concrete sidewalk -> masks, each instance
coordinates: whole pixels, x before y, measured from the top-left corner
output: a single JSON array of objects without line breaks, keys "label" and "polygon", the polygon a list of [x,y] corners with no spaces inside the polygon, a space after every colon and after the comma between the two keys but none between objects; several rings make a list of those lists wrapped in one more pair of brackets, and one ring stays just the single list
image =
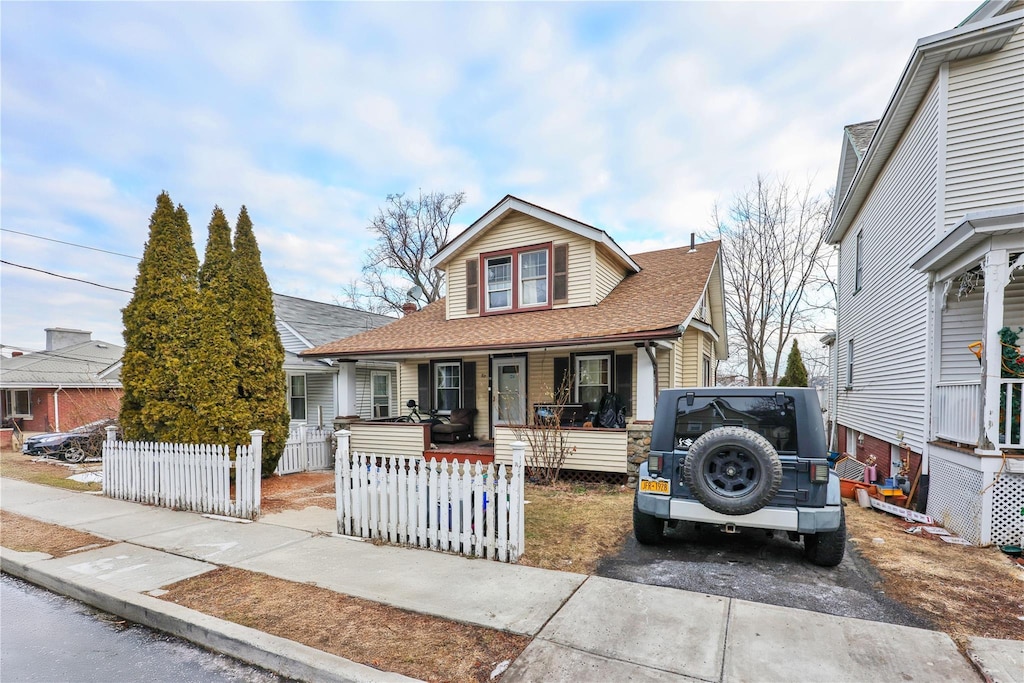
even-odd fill
[{"label": "concrete sidewalk", "polygon": [[[646,680],[757,681],[982,680],[945,634],[582,575],[469,559],[429,551],[384,546],[324,535],[332,520],[318,509],[268,516],[259,523],[235,523],[5,479],[0,483],[0,508],[32,518],[93,533],[120,543],[58,559],[39,554],[2,552],[4,570],[136,621],[157,618],[155,626],[294,677],[322,680],[382,680],[382,672],[161,601],[146,594],[176,581],[226,565],[261,572],[422,613],[535,637],[504,678],[511,681]],[[1020,642],[972,641],[971,655],[993,680],[1024,683],[1024,648]],[[449,599],[455,585],[461,600]]]}]

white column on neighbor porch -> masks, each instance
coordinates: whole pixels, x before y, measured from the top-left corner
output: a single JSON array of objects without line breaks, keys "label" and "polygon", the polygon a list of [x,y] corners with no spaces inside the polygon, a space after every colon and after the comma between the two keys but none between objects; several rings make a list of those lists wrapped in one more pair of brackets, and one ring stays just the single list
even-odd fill
[{"label": "white column on neighbor porch", "polygon": [[337,416],[350,417],[358,416],[358,409],[356,397],[356,366],[355,362],[347,362],[343,361],[339,363],[337,401],[338,399]]},{"label": "white column on neighbor porch", "polygon": [[[655,367],[646,348],[637,347],[637,391],[636,420],[653,420],[655,407],[657,389],[655,383]],[[650,350],[656,355],[658,349],[653,346]]]},{"label": "white column on neighbor porch", "polygon": [[981,384],[982,406],[982,425],[980,441],[976,450],[977,454],[999,454],[998,442],[1002,344],[998,332],[1003,325],[1005,287],[1009,277],[1008,252],[1004,249],[995,249],[988,252],[982,264],[984,275],[984,303],[983,320],[984,340]]}]

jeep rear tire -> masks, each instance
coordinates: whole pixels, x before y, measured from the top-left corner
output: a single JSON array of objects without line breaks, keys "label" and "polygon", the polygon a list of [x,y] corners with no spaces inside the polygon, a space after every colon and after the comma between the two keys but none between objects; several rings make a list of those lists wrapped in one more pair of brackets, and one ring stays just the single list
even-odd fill
[{"label": "jeep rear tire", "polygon": [[638,542],[643,545],[658,545],[664,540],[664,528],[665,524],[664,520],[640,511],[637,501],[635,497],[633,508],[633,518],[634,534]]},{"label": "jeep rear tire", "polygon": [[692,443],[683,465],[683,477],[693,496],[709,509],[727,515],[741,515],[755,512],[769,503],[779,491],[782,481],[782,465],[777,452],[768,440],[756,432],[742,427],[727,426],[713,429],[703,434]]},{"label": "jeep rear tire", "polygon": [[846,538],[846,529],[845,510],[841,509],[840,528],[830,532],[820,532],[816,534],[805,534],[804,539],[804,554],[806,559],[816,565],[826,567],[835,567],[842,561],[845,552]]}]

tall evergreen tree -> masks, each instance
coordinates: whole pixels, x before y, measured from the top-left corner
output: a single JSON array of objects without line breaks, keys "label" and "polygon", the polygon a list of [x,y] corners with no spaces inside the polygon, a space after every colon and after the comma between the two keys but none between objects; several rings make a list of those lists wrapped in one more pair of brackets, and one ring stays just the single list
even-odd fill
[{"label": "tall evergreen tree", "polygon": [[194,416],[187,438],[187,442],[235,445],[249,442],[245,427],[248,421],[244,413],[246,407],[239,401],[237,371],[234,360],[236,353],[231,324],[232,310],[231,267],[232,254],[231,229],[223,212],[219,207],[215,207],[210,221],[204,261],[199,271],[199,294],[195,352],[184,370],[185,382]]},{"label": "tall evergreen tree", "polygon": [[797,339],[793,339],[791,350],[788,356],[785,373],[778,383],[778,386],[801,387],[808,387],[808,374],[798,347]]},{"label": "tall evergreen tree", "polygon": [[190,357],[198,295],[198,263],[186,211],[179,205],[176,210],[167,192],[162,192],[157,198],[156,207],[151,217],[148,238],[140,264],[132,298],[123,310],[125,348],[121,373],[123,392],[120,420],[125,438],[129,440],[180,441],[192,415],[183,392],[182,373],[183,360]]},{"label": "tall evergreen tree", "polygon": [[283,367],[284,351],[275,323],[271,289],[261,262],[260,253],[247,210],[243,205],[236,224],[231,269],[232,309],[231,321],[236,347],[236,363],[238,396],[248,408],[245,412],[249,421],[245,429],[260,429],[266,432],[263,443],[263,474],[268,477],[274,470],[282,454],[288,434],[289,415],[286,399],[286,379]]}]

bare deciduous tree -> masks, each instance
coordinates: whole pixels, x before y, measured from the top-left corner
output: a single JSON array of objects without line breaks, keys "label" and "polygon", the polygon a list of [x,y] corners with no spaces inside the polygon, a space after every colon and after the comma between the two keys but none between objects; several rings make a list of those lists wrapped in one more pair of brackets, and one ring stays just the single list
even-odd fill
[{"label": "bare deciduous tree", "polygon": [[465,201],[465,193],[420,193],[416,199],[406,198],[404,194],[389,194],[367,228],[377,236],[377,245],[368,253],[363,266],[362,290],[352,287],[345,293],[352,306],[377,312],[390,310],[400,312],[410,286],[419,286],[429,304],[444,295],[443,274],[430,266],[430,258],[447,241],[451,224],[455,213]]},{"label": "bare deciduous tree", "polygon": [[829,250],[823,248],[825,228],[828,222],[828,198],[813,195],[809,184],[796,190],[785,179],[758,175],[754,183],[732,199],[724,216],[716,204],[712,216],[721,238],[728,324],[739,348],[737,355],[744,364],[747,383],[764,385],[777,383],[783,351],[792,337],[821,326],[815,319],[824,299],[831,296],[831,287],[819,286],[821,274],[828,271]]}]

